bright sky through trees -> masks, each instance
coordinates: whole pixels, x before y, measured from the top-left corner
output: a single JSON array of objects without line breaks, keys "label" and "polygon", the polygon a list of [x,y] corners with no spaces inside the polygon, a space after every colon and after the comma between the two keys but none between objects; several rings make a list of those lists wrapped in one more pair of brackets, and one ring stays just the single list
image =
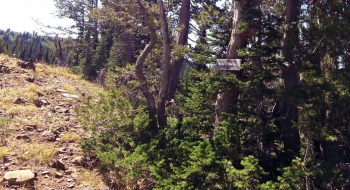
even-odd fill
[{"label": "bright sky through trees", "polygon": [[44,27],[38,25],[34,20],[37,20],[45,25],[56,26],[70,26],[73,22],[68,19],[59,19],[55,14],[56,8],[53,0],[0,0],[0,29],[5,30],[9,28],[13,31],[20,32],[31,32],[35,31],[42,35],[41,29],[47,32],[51,32],[52,31]]}]

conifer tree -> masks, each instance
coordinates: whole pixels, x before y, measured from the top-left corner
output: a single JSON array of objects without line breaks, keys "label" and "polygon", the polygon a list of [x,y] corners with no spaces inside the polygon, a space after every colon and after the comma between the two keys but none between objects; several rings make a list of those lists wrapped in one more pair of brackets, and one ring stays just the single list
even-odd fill
[{"label": "conifer tree", "polygon": [[4,42],[2,38],[0,38],[0,53],[6,53],[4,52],[8,49],[7,48],[6,46],[7,46]]}]

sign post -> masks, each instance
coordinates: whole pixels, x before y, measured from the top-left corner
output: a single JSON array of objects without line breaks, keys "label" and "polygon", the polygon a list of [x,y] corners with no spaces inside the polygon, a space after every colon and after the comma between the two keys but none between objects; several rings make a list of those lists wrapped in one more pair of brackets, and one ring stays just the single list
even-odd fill
[{"label": "sign post", "polygon": [[224,71],[239,71],[241,66],[242,59],[217,59],[217,60],[216,64],[214,68],[217,70]]},{"label": "sign post", "polygon": [[[227,88],[225,89],[217,95],[217,98],[215,106],[215,112],[216,116],[215,123],[215,128],[213,134],[213,136],[215,136],[218,129],[219,122],[222,121],[221,115],[222,117],[222,112],[227,112],[232,113],[232,106],[235,106],[237,102],[239,93],[238,94],[238,89],[236,88],[236,84],[232,83],[231,88]],[[240,74],[241,75],[240,69],[241,67],[242,59],[217,59],[214,69],[220,71],[220,75],[224,76],[231,75],[235,75],[238,79]]]}]

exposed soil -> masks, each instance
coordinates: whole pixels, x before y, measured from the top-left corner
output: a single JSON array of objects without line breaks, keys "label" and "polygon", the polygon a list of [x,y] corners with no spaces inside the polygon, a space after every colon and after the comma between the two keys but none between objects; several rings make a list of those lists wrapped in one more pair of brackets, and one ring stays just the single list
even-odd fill
[{"label": "exposed soil", "polygon": [[[66,69],[53,67],[44,64],[36,63],[35,69],[28,67],[23,68],[18,64],[19,60],[2,55],[0,55],[0,67],[6,68],[0,70],[0,183],[1,181],[0,189],[36,189],[41,190],[50,189],[54,190],[59,189],[109,189],[107,185],[105,184],[101,175],[92,165],[94,162],[85,158],[79,144],[81,140],[89,135],[77,121],[76,118],[75,109],[79,109],[86,96],[97,97],[98,92],[104,90],[95,85],[84,80],[77,76],[69,73]],[[17,184],[12,184],[4,178],[5,172],[20,170],[29,169],[35,174],[35,178],[28,182]]]}]

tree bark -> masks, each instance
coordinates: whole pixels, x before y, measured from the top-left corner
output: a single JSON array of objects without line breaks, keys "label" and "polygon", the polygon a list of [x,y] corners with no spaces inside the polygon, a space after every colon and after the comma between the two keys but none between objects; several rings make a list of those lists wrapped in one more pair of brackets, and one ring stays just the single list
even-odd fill
[{"label": "tree bark", "polygon": [[145,60],[155,45],[157,40],[156,31],[154,27],[154,24],[149,15],[149,14],[141,2],[141,0],[137,0],[138,5],[145,20],[150,33],[150,43],[146,45],[144,49],[137,59],[135,67],[135,72],[139,82],[140,82],[140,87],[144,96],[146,99],[148,107],[149,114],[150,124],[151,129],[155,129],[159,126],[157,126],[156,114],[157,110],[154,97],[153,96],[149,89],[149,85],[143,71],[143,64]]},{"label": "tree bark", "polygon": [[161,82],[159,92],[158,106],[157,111],[158,115],[158,124],[160,128],[165,127],[167,124],[167,119],[165,111],[165,103],[167,96],[168,89],[169,83],[170,63],[171,59],[171,55],[170,40],[169,36],[168,23],[166,19],[165,11],[163,3],[163,0],[158,0],[159,11],[160,15],[161,25],[161,31],[163,39],[162,38],[163,46],[163,59],[161,75]]},{"label": "tree bark", "polygon": [[[298,37],[297,20],[299,9],[300,4],[299,0],[286,0],[286,26],[282,42],[282,55],[285,59],[285,63],[280,67],[284,84],[285,90],[290,90],[298,85],[298,76],[296,67],[294,62],[293,49],[295,46],[295,41],[297,41]],[[286,98],[288,99],[283,100],[281,106],[280,115],[285,118],[281,122],[281,129],[283,133],[284,147],[285,151],[292,151],[296,154],[299,150],[300,140],[298,129],[293,129],[293,122],[298,123],[298,116],[297,103],[290,98]]]},{"label": "tree bark", "polygon": [[[238,50],[245,47],[247,43],[250,31],[249,32],[249,28],[245,28],[244,30],[239,32],[238,29],[239,25],[243,20],[246,16],[244,11],[252,7],[253,2],[249,1],[234,1],[233,16],[232,31],[230,41],[228,47],[226,59],[239,59]],[[217,99],[215,107],[215,126],[213,136],[215,136],[217,128],[221,121],[225,119],[222,113],[233,113],[234,108],[237,103],[239,93],[237,88],[233,87],[232,88],[217,95]],[[235,74],[238,78],[241,72],[235,73],[228,71],[222,72],[223,75],[228,74]]]},{"label": "tree bark", "polygon": [[[189,32],[189,26],[191,13],[190,6],[191,5],[190,0],[182,0],[179,17],[179,27],[181,27],[181,31],[179,31],[176,41],[176,45],[186,45],[187,43],[188,36]],[[179,81],[179,77],[181,72],[184,60],[184,57],[174,61],[172,65],[170,77],[169,82],[168,94],[168,98],[166,99],[170,100],[174,98],[176,90],[178,86]]]}]

